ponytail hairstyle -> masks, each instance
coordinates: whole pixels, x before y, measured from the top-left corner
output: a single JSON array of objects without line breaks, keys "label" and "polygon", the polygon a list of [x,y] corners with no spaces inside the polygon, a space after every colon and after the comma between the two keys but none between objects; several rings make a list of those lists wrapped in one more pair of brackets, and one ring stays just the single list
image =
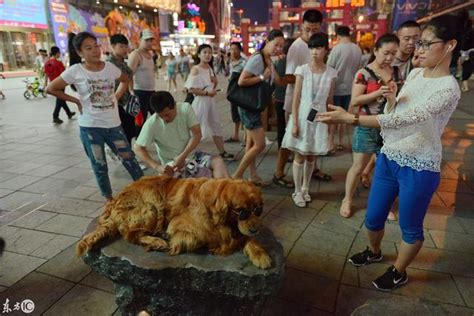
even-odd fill
[{"label": "ponytail hairstyle", "polygon": [[[400,43],[400,41],[398,37],[394,34],[390,33],[387,33],[378,38],[375,44],[374,51],[379,49],[385,44],[392,43],[396,43],[398,46]],[[374,61],[375,59],[375,55],[373,51],[369,59],[368,63],[370,63]]]},{"label": "ponytail hairstyle", "polygon": [[283,33],[281,30],[277,29],[272,29],[274,30],[271,30],[266,39],[258,50],[260,52],[262,52],[268,42],[273,40],[276,38],[280,37],[284,37]]},{"label": "ponytail hairstyle", "polygon": [[76,35],[75,33],[68,33],[68,42],[69,62],[69,66],[71,66],[78,63],[81,63],[81,58],[78,54],[73,44],[73,41]]}]

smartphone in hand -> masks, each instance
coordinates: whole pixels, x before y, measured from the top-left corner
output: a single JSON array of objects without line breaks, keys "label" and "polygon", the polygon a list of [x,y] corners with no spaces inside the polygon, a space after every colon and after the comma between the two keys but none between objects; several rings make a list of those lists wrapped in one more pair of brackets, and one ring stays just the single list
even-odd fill
[{"label": "smartphone in hand", "polygon": [[316,116],[318,112],[315,108],[312,108],[309,113],[307,117],[307,119],[308,123],[313,124],[315,120]]}]

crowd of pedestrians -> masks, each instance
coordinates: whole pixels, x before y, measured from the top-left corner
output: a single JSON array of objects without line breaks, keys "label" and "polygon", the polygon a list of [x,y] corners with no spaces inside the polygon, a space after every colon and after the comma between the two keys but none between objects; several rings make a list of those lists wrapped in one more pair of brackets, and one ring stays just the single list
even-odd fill
[{"label": "crowd of pedestrians", "polygon": [[[56,50],[52,50],[50,62],[58,69],[46,73],[50,81],[47,91],[58,98],[53,120],[58,119],[59,108],[64,108],[70,119],[75,114],[66,106],[66,101],[76,104],[79,112],[80,138],[103,196],[108,200],[113,198],[108,172],[105,145],[117,156],[134,181],[144,175],[135,154],[142,163],[157,173],[177,177],[201,176],[243,178],[248,170],[248,180],[259,186],[276,185],[289,189],[294,205],[305,208],[312,199],[310,188],[311,180],[332,181],[331,176],[316,168],[316,157],[335,155],[339,151],[351,148],[352,163],[347,172],[344,197],[341,202],[340,215],[345,218],[352,216],[352,200],[359,182],[370,189],[365,225],[368,230],[368,248],[348,259],[353,265],[360,266],[382,260],[381,245],[386,218],[396,219],[396,214],[390,213],[394,199],[399,198],[399,220],[403,235],[400,252],[393,266],[373,283],[379,290],[391,290],[407,282],[406,268],[417,254],[423,242],[423,221],[430,200],[439,182],[442,132],[460,97],[459,85],[450,73],[451,58],[459,53],[462,45],[462,29],[455,17],[443,16],[432,20],[422,29],[415,21],[405,21],[396,32],[380,36],[368,54],[351,41],[350,27],[340,26],[336,29],[337,43],[331,50],[329,36],[320,31],[324,16],[317,10],[307,10],[303,16],[300,37],[286,40],[282,31],[275,29],[270,31],[265,41],[253,55],[245,57],[240,43],[229,43],[229,55],[206,44],[199,45],[194,63],[181,48],[178,57],[169,52],[165,67],[169,90],[177,90],[176,78],[179,73],[190,102],[177,102],[168,91],[156,91],[156,61],[152,52],[153,34],[147,29],[140,34],[140,46],[128,55],[128,39],[121,34],[110,37],[112,52],[106,61],[102,61],[100,48],[95,37],[84,31],[73,38],[74,49],[83,61],[68,68],[60,67]],[[278,154],[272,181],[268,181],[259,176],[256,161],[266,147],[265,129],[266,112],[253,111],[234,102],[230,104],[234,127],[232,135],[224,141],[223,125],[216,106],[218,74],[227,75],[243,89],[266,84],[273,86],[272,102],[277,118]],[[244,138],[245,150],[234,173],[230,176],[224,161],[235,160],[234,156],[225,150],[225,143],[239,142]],[[217,149],[217,156],[197,150],[202,138],[211,138]],[[292,179],[285,174],[285,165],[292,160]],[[66,85],[74,85],[78,96],[65,93]],[[147,151],[155,144],[157,157]],[[138,113],[131,111],[135,99],[138,106]]]}]

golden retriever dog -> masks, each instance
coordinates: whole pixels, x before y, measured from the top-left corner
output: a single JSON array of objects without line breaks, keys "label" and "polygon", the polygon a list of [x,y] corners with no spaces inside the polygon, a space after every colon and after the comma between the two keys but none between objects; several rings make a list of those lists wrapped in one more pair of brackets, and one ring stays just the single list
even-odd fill
[{"label": "golden retriever dog", "polygon": [[272,263],[270,257],[262,246],[253,236],[258,232],[260,225],[259,217],[263,208],[263,202],[260,190],[252,183],[242,180],[197,178],[179,179],[162,176],[144,177],[128,186],[113,200],[107,204],[95,231],[83,237],[77,244],[76,251],[78,256],[83,255],[103,239],[120,235],[131,243],[143,246],[148,250],[168,251],[171,256],[186,252],[190,252],[206,246],[212,254],[225,256],[241,249],[254,265],[262,269],[270,268]]}]

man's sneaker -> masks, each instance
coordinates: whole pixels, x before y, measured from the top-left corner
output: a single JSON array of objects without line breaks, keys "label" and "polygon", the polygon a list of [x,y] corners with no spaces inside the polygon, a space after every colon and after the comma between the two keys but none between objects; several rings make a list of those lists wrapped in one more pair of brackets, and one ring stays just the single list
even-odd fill
[{"label": "man's sneaker", "polygon": [[71,119],[73,118],[76,113],[77,112],[71,112],[69,116],[68,114],[68,118]]},{"label": "man's sneaker", "polygon": [[56,124],[60,124],[64,122],[60,119],[58,118],[54,118],[56,119],[53,119],[53,123]]},{"label": "man's sneaker", "polygon": [[395,289],[407,283],[408,282],[408,278],[406,273],[402,273],[398,272],[396,268],[392,265],[384,274],[372,282],[374,286],[379,290],[384,291],[390,291]]},{"label": "man's sneaker", "polygon": [[232,154],[230,154],[225,151],[219,155],[225,160],[230,161],[234,160],[234,155]]},{"label": "man's sneaker", "polygon": [[354,255],[350,258],[348,260],[351,264],[357,267],[363,266],[374,262],[378,262],[382,261],[383,257],[381,252],[378,254],[373,253],[369,248],[368,246],[365,250]]}]

